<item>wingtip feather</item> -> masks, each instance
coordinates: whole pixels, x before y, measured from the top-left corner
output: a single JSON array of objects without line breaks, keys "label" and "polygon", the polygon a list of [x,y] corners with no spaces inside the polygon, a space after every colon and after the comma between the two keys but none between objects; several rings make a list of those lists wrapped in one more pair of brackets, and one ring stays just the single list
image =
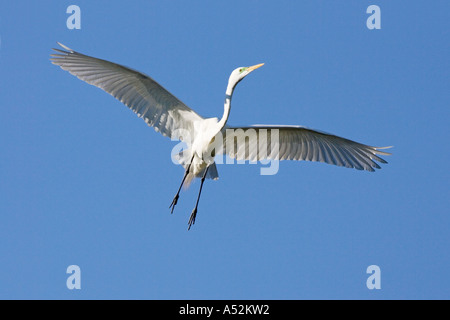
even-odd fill
[{"label": "wingtip feather", "polygon": [[[57,44],[66,50],[70,52],[74,52],[75,51],[70,48],[59,42],[57,42]],[[53,49],[56,50],[58,51],[58,49]]]}]

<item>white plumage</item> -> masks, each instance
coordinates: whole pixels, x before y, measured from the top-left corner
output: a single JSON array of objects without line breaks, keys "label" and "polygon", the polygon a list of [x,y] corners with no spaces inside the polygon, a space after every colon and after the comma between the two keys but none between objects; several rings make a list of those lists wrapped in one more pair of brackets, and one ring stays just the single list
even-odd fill
[{"label": "white plumage", "polygon": [[[317,161],[360,170],[373,171],[381,167],[375,162],[387,163],[377,155],[390,155],[380,150],[387,148],[373,147],[333,135],[299,126],[277,126],[261,125],[245,127],[234,127],[226,125],[231,107],[231,99],[235,87],[243,78],[264,64],[234,69],[230,77],[227,85],[223,118],[203,118],[170,93],[149,76],[129,68],[104,60],[81,54],[59,43],[64,50],[54,49],[59,53],[51,55],[51,61],[80,79],[102,89],[123,103],[157,131],[173,140],[179,139],[185,142],[188,148],[178,155],[179,161],[186,169],[181,185],[171,204],[172,212],[177,202],[182,185],[187,184],[195,177],[202,178],[196,205],[189,220],[189,229],[195,221],[198,203],[205,178],[217,179],[218,175],[213,156],[223,153],[239,160],[261,160],[265,159],[282,160],[296,160]],[[205,155],[211,154],[211,147],[220,145],[220,148],[214,150],[212,158]],[[272,133],[276,133],[277,141],[267,141],[275,138]],[[221,140],[219,144],[214,140],[220,137]]]}]

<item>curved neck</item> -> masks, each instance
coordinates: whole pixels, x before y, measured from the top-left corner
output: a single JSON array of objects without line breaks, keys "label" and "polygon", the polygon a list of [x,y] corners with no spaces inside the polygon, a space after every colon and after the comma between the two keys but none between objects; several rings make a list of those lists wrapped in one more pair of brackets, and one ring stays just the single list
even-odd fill
[{"label": "curved neck", "polygon": [[231,101],[235,85],[228,83],[228,84],[225,97],[224,108],[224,112],[222,117],[220,121],[219,122],[221,130],[224,126],[225,126],[229,116],[231,108]]}]

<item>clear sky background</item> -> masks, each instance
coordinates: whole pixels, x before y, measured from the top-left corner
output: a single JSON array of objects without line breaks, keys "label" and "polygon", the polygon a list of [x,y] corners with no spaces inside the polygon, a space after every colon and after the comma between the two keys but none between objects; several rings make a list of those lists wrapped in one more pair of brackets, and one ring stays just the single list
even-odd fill
[{"label": "clear sky background", "polygon": [[[352,1],[1,1],[0,12],[0,298],[87,299],[404,299],[450,298],[449,145],[449,1]],[[281,162],[277,175],[261,176],[259,164],[219,165],[219,181],[206,181],[195,226],[187,232],[187,222],[195,202],[200,181],[183,191],[173,216],[168,208],[183,176],[183,169],[171,163],[170,154],[175,143],[157,133],[122,104],[98,88],[86,84],[50,63],[49,56],[57,41],[86,54],[120,63],[148,74],[204,117],[222,116],[226,84],[230,73],[235,67],[266,63],[236,87],[229,124],[282,124],[303,125],[376,146],[394,145],[386,166],[374,173],[309,162]],[[81,30],[68,30],[66,8],[73,3],[81,7]],[[381,30],[368,30],[366,8],[374,3],[381,8]],[[366,267],[377,264],[381,270],[381,290],[368,290]],[[66,284],[68,265],[81,267],[81,290],[68,290]]]}]

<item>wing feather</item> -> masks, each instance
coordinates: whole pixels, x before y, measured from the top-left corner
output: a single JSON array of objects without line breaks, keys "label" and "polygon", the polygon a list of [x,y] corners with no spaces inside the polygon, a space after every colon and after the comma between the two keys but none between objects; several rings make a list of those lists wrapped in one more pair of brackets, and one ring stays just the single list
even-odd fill
[{"label": "wing feather", "polygon": [[[300,126],[273,126],[258,125],[246,127],[235,127],[227,126],[225,131],[223,144],[224,148],[223,152],[231,157],[236,157],[235,150],[240,150],[244,148],[250,152],[245,152],[246,160],[261,160],[265,159],[294,160],[301,160],[321,162],[361,170],[373,171],[381,168],[376,161],[383,163],[388,163],[377,155],[390,155],[390,153],[381,150],[390,147],[374,147],[366,145],[334,135]],[[246,136],[249,129],[256,130],[257,140],[247,139]],[[242,146],[242,140],[246,143],[259,143],[259,148],[255,148],[251,146]],[[265,142],[272,145],[267,147],[267,153],[261,153],[261,148]],[[273,130],[278,130],[278,140],[279,144],[277,148],[274,140],[276,136]],[[267,131],[267,138],[264,139],[265,135],[260,135],[261,130]],[[234,150],[226,150],[231,145]],[[227,141],[234,141],[231,144]]]},{"label": "wing feather", "polygon": [[195,134],[194,123],[204,119],[165,89],[149,76],[118,64],[88,56],[77,52],[59,43],[58,43],[64,50],[58,49],[54,49],[58,54],[52,54],[50,59],[52,63],[59,66],[73,75],[86,82],[102,89],[126,105],[149,125],[153,127],[162,134],[173,139],[179,139],[180,129],[188,130],[191,135]]}]

